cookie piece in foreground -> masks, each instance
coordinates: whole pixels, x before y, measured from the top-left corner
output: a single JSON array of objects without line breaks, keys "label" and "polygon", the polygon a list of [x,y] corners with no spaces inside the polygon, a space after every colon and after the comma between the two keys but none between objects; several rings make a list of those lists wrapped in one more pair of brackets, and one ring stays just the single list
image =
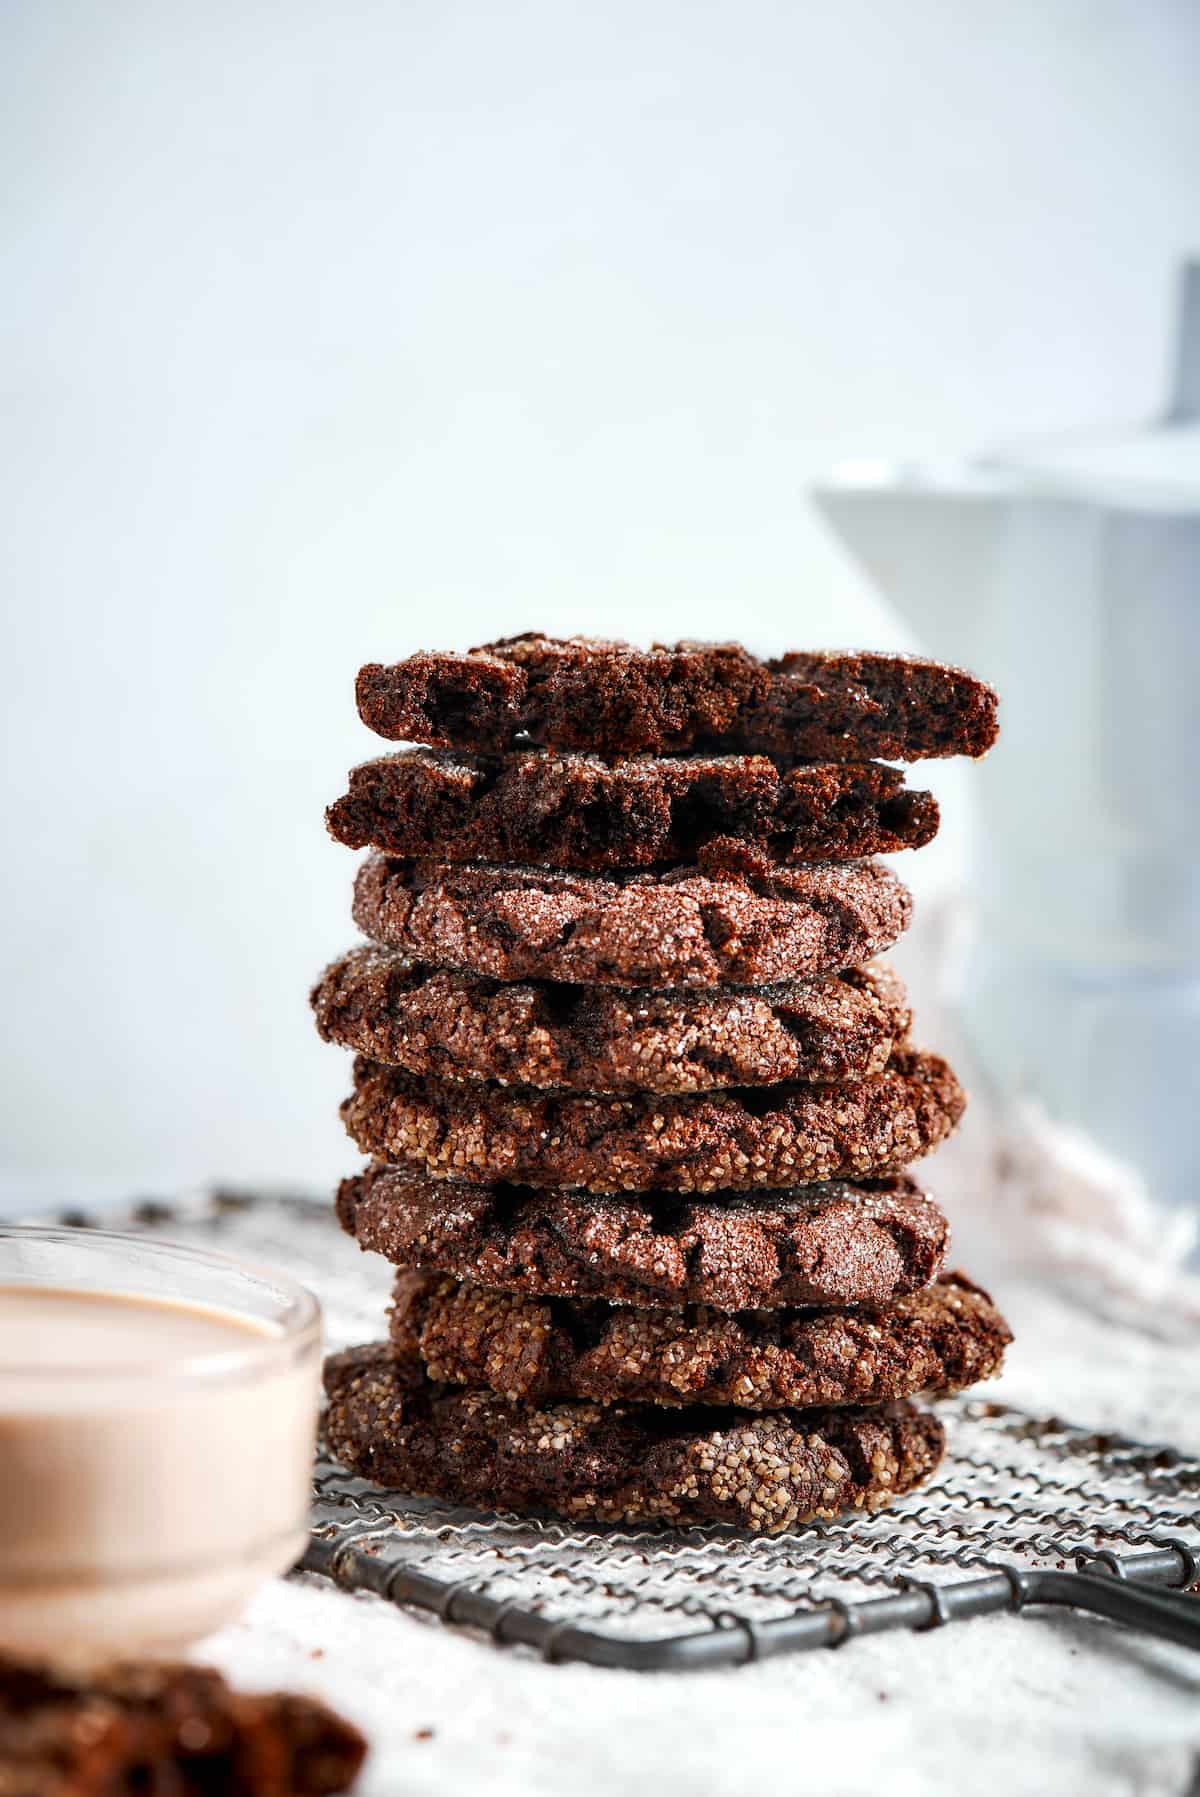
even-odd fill
[{"label": "cookie piece in foreground", "polygon": [[218,1672],[186,1663],[130,1662],[79,1676],[0,1658],[0,1791],[7,1797],[104,1797],[111,1793],[220,1793],[222,1797],[330,1797],[350,1789],[367,1753],[360,1732],[320,1702],[291,1694],[247,1695],[231,1690]]},{"label": "cookie piece in foreground", "polygon": [[448,1080],[479,1080],[592,1093],[652,1092],[668,1094],[777,1083],[854,1080],[880,1073],[912,1022],[903,985],[882,963],[772,988],[658,992],[537,983],[503,983],[414,963],[398,951],[365,946],[329,966],[310,998],[322,1037],[385,1063]]},{"label": "cookie piece in foreground", "polygon": [[938,809],[932,793],[906,790],[902,770],[871,761],[779,767],[762,756],[635,758],[607,762],[594,755],[528,750],[497,758],[421,748],[375,759],[351,770],[348,792],[325,813],[332,837],[353,848],[376,847],[400,856],[489,861],[590,871],[678,864],[720,841],[752,843],[782,863],[853,859],[923,846],[937,833]]},{"label": "cookie piece in foreground", "polygon": [[602,876],[551,870],[405,860],[372,853],[360,867],[355,883],[353,917],[366,936],[425,961],[508,981],[531,979],[649,988],[760,984],[810,977],[860,963],[894,944],[909,923],[912,900],[907,888],[880,862],[821,863],[790,868],[762,864],[725,877],[690,867],[663,873]]},{"label": "cookie piece in foreground", "polygon": [[386,1487],[486,1509],[552,1511],[569,1518],[603,1522],[724,1523],[755,1531],[775,1531],[851,1509],[880,1509],[933,1474],[944,1449],[944,1429],[934,1416],[907,1403],[876,1409],[786,1411],[756,1415],[729,1409],[680,1412],[654,1406],[563,1403],[539,1409],[511,1406],[490,1392],[441,1387],[427,1378],[419,1361],[396,1352],[389,1344],[373,1344],[334,1355],[325,1363],[326,1437],[333,1454],[355,1474]]},{"label": "cookie piece in foreground", "polygon": [[787,1190],[688,1198],[663,1193],[608,1196],[431,1179],[403,1168],[379,1165],[342,1182],[337,1193],[337,1217],[348,1234],[398,1265],[448,1274],[494,1290],[662,1308],[691,1303],[726,1311],[793,1306],[879,1305],[929,1284],[943,1265],[949,1229],[940,1207],[903,1174],[851,1184],[842,1181]]},{"label": "cookie piece in foreground", "polygon": [[964,670],[905,655],[851,652],[797,652],[762,662],[736,644],[685,642],[643,650],[618,642],[527,634],[459,653],[420,653],[390,667],[372,663],[360,669],[355,686],[359,713],[367,726],[384,738],[499,753],[528,742],[606,754],[661,753],[703,749],[791,756],[810,760],[913,759],[984,754],[997,737],[996,692]]},{"label": "cookie piece in foreground", "polygon": [[354,1091],[340,1109],[347,1132],[366,1154],[421,1168],[435,1177],[581,1188],[593,1191],[714,1191],[797,1185],[900,1171],[948,1136],[965,1109],[965,1094],[944,1059],[907,1047],[895,1052],[881,1076],[844,1086],[785,1085],[679,1097],[551,1095],[531,1089],[436,1081],[358,1057],[354,1071]]},{"label": "cookie piece in foreground", "polygon": [[398,1350],[418,1356],[433,1380],[490,1389],[511,1402],[542,1403],[565,1400],[683,1405],[733,1405],[754,1411],[885,1402],[960,1391],[997,1373],[1012,1334],[987,1294],[956,1273],[881,1309],[715,1311],[703,1306],[672,1310],[645,1310],[577,1300],[543,1300],[494,1292],[435,1274],[403,1272],[396,1279],[389,1328]]}]

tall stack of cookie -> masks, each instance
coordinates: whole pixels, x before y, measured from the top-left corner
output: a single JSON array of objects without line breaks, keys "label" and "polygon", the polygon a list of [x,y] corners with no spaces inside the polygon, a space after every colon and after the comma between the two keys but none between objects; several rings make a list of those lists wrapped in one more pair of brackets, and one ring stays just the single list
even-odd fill
[{"label": "tall stack of cookie", "polygon": [[915,1397],[961,1389],[996,1371],[1010,1334],[988,1296],[960,1275],[945,1275],[946,1218],[905,1169],[954,1129],[966,1100],[947,1063],[911,1043],[905,989],[879,960],[909,921],[909,892],[874,855],[924,845],[938,828],[935,801],[882,761],[987,751],[996,733],[994,693],[964,672],[899,656],[798,654],[764,664],[734,645],[653,648],[528,636],[460,655],[426,654],[358,675],[359,714],[382,737],[428,744],[359,766],[327,819],[338,841],[373,850],[357,876],[353,916],[370,941],[328,969],[312,995],[321,1034],[357,1053],[345,1126],[372,1163],[338,1191],[344,1228],[399,1267],[387,1341],[334,1355],[327,1367],[329,1441],[346,1464],[383,1484],[487,1507],[541,1509],[600,1520],[722,1521],[764,1530],[887,1501],[924,1480],[942,1455],[942,1425]]}]

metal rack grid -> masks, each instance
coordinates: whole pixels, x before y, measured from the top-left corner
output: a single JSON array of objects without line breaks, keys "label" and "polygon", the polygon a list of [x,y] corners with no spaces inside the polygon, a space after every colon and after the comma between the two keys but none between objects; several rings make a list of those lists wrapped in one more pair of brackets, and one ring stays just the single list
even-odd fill
[{"label": "metal rack grid", "polygon": [[[984,1401],[960,1399],[941,1404],[948,1449],[936,1480],[886,1510],[757,1538],[726,1528],[659,1529],[587,1528],[550,1519],[489,1515],[370,1487],[323,1457],[318,1461],[312,1536],[300,1568],[534,1650],[547,1658],[634,1669],[690,1669],[845,1643],[854,1636],[896,1628],[922,1629],[996,1611],[1040,1604],[1070,1604],[1192,1646],[1200,1646],[1200,1601],[1178,1594],[1200,1578],[1200,1460],[1168,1446],[1152,1446]],[[377,1337],[392,1273],[341,1235],[327,1207],[279,1195],[215,1193],[184,1205],[139,1205],[106,1226],[169,1227],[172,1236],[271,1264],[314,1286],[322,1296],[331,1346]]]},{"label": "metal rack grid", "polygon": [[1148,1588],[1191,1585],[1200,1573],[1200,1462],[1186,1456],[978,1400],[944,1404],[948,1452],[937,1480],[886,1510],[802,1527],[783,1536],[751,1537],[729,1529],[646,1530],[583,1528],[550,1520],[493,1516],[377,1490],[323,1460],[318,1468],[313,1540],[302,1564],[349,1587],[420,1607],[555,1659],[642,1670],[696,1668],[845,1643],[851,1636],[901,1627],[918,1629],[1033,1603],[1070,1603],[1200,1648],[1200,1602]]}]

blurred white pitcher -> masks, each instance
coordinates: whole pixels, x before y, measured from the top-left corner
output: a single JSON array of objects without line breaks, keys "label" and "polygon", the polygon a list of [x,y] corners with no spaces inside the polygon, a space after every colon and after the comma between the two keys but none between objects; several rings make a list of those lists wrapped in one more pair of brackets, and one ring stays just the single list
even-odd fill
[{"label": "blurred white pitcher", "polygon": [[964,665],[995,683],[1001,694],[1001,742],[973,779],[979,798],[978,933],[965,1007],[972,1038],[1003,1091],[1030,1093],[1141,1172],[1153,1191],[1180,1205],[1200,1203],[1200,598],[1200,266],[1186,269],[1174,395],[1163,420],[1138,434],[998,454],[948,469],[855,464],[837,469],[815,496],[823,513],[932,655]]}]

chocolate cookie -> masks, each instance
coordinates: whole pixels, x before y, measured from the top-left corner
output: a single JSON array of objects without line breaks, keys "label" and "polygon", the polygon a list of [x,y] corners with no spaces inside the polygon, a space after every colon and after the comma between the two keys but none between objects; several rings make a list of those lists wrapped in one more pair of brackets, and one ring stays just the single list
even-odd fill
[{"label": "chocolate cookie", "polygon": [[440,1082],[360,1058],[355,1062],[355,1090],[340,1108],[348,1132],[364,1153],[423,1168],[435,1177],[615,1191],[709,1192],[802,1184],[898,1171],[948,1136],[965,1108],[965,1095],[947,1064],[935,1055],[901,1048],[878,1077],[845,1086],[778,1086],[672,1098],[558,1096],[522,1089]]},{"label": "chocolate cookie", "polygon": [[641,651],[624,643],[577,638],[562,640],[535,633],[487,644],[466,654],[421,653],[393,666],[366,665],[357,676],[357,702],[362,721],[384,738],[499,753],[529,741],[561,749],[585,749],[609,755],[703,749],[791,756],[810,760],[911,759],[985,753],[997,736],[997,697],[992,689],[963,670],[907,656],[872,653],[794,653],[763,663],[736,644],[680,643]]},{"label": "chocolate cookie", "polygon": [[590,871],[657,866],[692,861],[701,847],[750,841],[783,863],[850,859],[924,845],[937,833],[938,809],[931,793],[905,790],[902,770],[872,762],[805,765],[782,769],[760,756],[625,759],[610,763],[591,755],[529,750],[496,759],[421,748],[379,758],[351,770],[348,792],[325,813],[330,834],[352,848],[374,846],[402,856],[491,861]]},{"label": "chocolate cookie", "polygon": [[336,1355],[326,1362],[327,1439],[334,1453],[352,1472],[386,1487],[488,1509],[543,1510],[596,1522],[726,1523],[755,1531],[775,1531],[851,1509],[878,1510],[931,1475],[943,1452],[944,1432],[935,1417],[908,1404],[872,1410],[840,1409],[753,1415],[729,1409],[682,1412],[652,1406],[563,1403],[542,1409],[510,1406],[492,1393],[439,1386],[427,1378],[418,1360],[399,1354],[387,1344],[373,1344]]},{"label": "chocolate cookie", "polygon": [[357,1730],[319,1702],[289,1694],[245,1695],[231,1690],[218,1672],[188,1664],[150,1663],[117,1664],[86,1678],[0,1659],[0,1791],[7,1797],[117,1797],[117,1793],[192,1793],[226,1797],[327,1797],[350,1789],[366,1755],[366,1743]]},{"label": "chocolate cookie", "polygon": [[353,918],[366,935],[435,965],[455,967],[503,980],[540,979],[629,987],[695,987],[765,983],[809,977],[856,964],[893,945],[909,922],[912,896],[888,868],[874,861],[767,868],[719,878],[691,867],[666,873],[606,877],[535,869],[402,861],[375,854],[364,860],[355,883]]},{"label": "chocolate cookie", "polygon": [[948,1235],[947,1221],[934,1201],[905,1176],[695,1199],[668,1194],[604,1196],[499,1185],[481,1186],[430,1178],[380,1164],[342,1182],[337,1195],[337,1214],[345,1231],[398,1265],[446,1273],[492,1289],[541,1296],[593,1298],[649,1308],[699,1303],[724,1311],[787,1306],[878,1305],[927,1285],[942,1266]]},{"label": "chocolate cookie", "polygon": [[310,997],[322,1037],[380,1061],[451,1080],[482,1080],[592,1093],[653,1092],[666,1094],[775,1083],[851,1080],[879,1074],[911,1021],[902,984],[881,963],[810,981],[756,989],[653,992],[548,984],[505,984],[413,963],[398,951],[365,946],[329,967]]},{"label": "chocolate cookie", "polygon": [[955,1273],[880,1310],[759,1310],[725,1314],[702,1306],[671,1310],[645,1310],[577,1300],[539,1299],[493,1292],[436,1274],[401,1272],[396,1281],[389,1329],[399,1351],[419,1356],[432,1380],[488,1388],[511,1402],[542,1403],[559,1400],[628,1401],[661,1405],[732,1405],[755,1411],[882,1402],[960,1390],[997,1373],[1012,1334],[987,1294]]}]

